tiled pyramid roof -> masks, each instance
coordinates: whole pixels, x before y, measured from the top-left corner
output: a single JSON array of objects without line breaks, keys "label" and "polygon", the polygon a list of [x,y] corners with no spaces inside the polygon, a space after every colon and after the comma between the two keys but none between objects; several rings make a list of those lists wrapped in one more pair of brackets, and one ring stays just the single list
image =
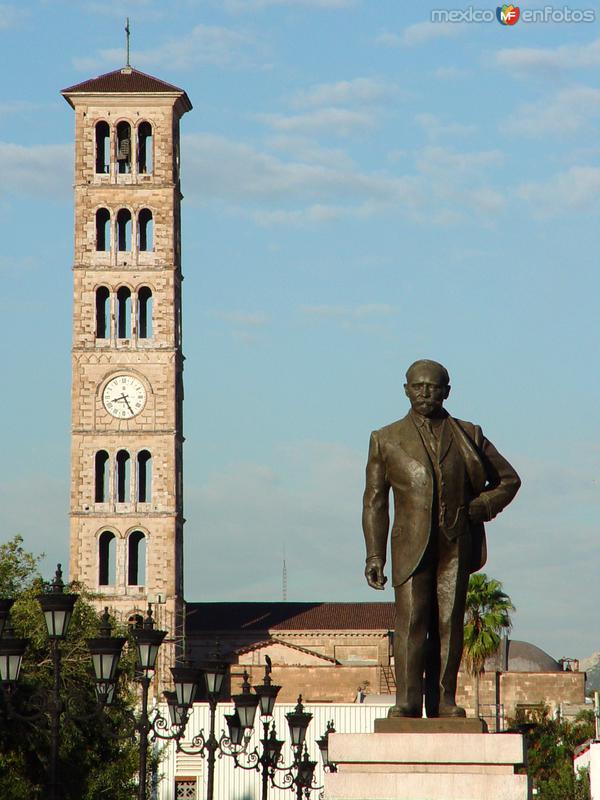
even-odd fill
[{"label": "tiled pyramid roof", "polygon": [[204,631],[337,630],[390,630],[394,628],[394,602],[386,602],[226,602],[186,603],[186,626],[189,634]]},{"label": "tiled pyramid roof", "polygon": [[94,93],[131,93],[135,94],[152,93],[182,93],[185,104],[191,108],[191,104],[184,90],[150,75],[130,67],[125,67],[79,83],[62,90],[62,95]]}]

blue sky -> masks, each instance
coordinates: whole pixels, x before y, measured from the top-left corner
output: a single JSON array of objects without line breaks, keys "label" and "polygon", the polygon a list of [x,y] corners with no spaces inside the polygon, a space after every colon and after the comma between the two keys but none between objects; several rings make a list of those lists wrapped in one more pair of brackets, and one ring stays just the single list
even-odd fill
[{"label": "blue sky", "polygon": [[0,529],[5,539],[22,532],[28,549],[45,552],[48,575],[58,559],[67,562],[68,538],[73,113],[58,92],[67,86],[124,65],[124,16],[131,16],[133,66],[186,89],[195,107],[182,121],[182,161],[184,270],[186,597],[191,600],[282,599],[282,553],[287,559],[289,600],[381,600],[364,582],[361,501],[368,432],[404,415],[403,369],[419,356],[446,363],[454,386],[447,407],[458,417],[477,422],[523,476],[523,488],[512,506],[489,526],[488,573],[501,580],[517,607],[513,636],[533,641],[555,656],[584,656],[600,648],[598,608],[600,439],[598,346],[600,149],[600,11],[594,23],[432,24],[431,9],[469,7],[383,0],[220,0],[65,2],[0,3],[0,309],[2,452],[0,463]]}]

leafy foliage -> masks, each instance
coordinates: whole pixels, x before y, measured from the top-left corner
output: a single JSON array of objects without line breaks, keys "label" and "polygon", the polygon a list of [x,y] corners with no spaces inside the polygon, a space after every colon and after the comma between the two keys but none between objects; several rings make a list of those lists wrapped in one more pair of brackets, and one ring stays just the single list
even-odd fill
[{"label": "leafy foliage", "polygon": [[545,707],[537,710],[527,709],[527,715],[521,712],[512,723],[512,728],[524,731],[528,744],[528,762],[527,771],[537,789],[537,800],[590,800],[589,778],[584,773],[579,780],[574,773],[572,758],[576,747],[595,735],[593,711],[583,711],[574,722],[552,718]]},{"label": "leafy foliage", "polygon": [[[135,795],[138,749],[133,737],[132,722],[135,697],[131,681],[134,669],[133,647],[124,654],[121,663],[117,699],[109,711],[98,712],[87,639],[98,635],[99,619],[89,596],[79,587],[72,585],[65,589],[79,594],[67,636],[60,644],[61,662],[61,695],[66,704],[60,723],[59,780],[63,800],[130,800]],[[50,731],[47,705],[53,683],[53,665],[44,618],[36,597],[45,589],[38,570],[39,559],[24,550],[19,536],[0,547],[0,593],[16,598],[10,617],[16,634],[29,639],[18,688],[10,698],[3,694],[0,709],[0,796],[5,800],[38,800],[45,796],[50,748]]]}]

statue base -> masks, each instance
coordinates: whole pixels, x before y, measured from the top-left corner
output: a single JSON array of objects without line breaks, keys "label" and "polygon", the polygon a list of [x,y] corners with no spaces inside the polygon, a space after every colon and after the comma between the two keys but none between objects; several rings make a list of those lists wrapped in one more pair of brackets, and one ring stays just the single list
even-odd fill
[{"label": "statue base", "polygon": [[374,721],[374,733],[420,733],[424,734],[441,733],[481,733],[488,733],[488,726],[484,720],[477,718],[444,717],[428,718],[392,717],[388,718],[379,718]]},{"label": "statue base", "polygon": [[[329,734],[329,757],[339,771],[326,774],[324,797],[328,800],[531,800],[531,789],[528,775],[516,773],[526,762],[525,739],[519,734],[498,734],[443,732],[423,736],[424,725],[417,733]],[[437,720],[399,719],[379,722],[433,723]],[[443,719],[439,722],[463,725],[470,720]]]}]

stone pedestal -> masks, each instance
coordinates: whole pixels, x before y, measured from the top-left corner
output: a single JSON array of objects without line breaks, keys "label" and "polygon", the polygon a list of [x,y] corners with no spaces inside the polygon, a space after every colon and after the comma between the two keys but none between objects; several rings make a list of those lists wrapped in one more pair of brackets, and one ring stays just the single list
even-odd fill
[{"label": "stone pedestal", "polygon": [[520,734],[438,733],[418,733],[331,734],[329,738],[329,759],[338,765],[338,772],[327,774],[325,780],[325,800],[529,800],[531,796],[528,776],[515,774],[515,769],[525,763],[526,755],[524,739]]}]

